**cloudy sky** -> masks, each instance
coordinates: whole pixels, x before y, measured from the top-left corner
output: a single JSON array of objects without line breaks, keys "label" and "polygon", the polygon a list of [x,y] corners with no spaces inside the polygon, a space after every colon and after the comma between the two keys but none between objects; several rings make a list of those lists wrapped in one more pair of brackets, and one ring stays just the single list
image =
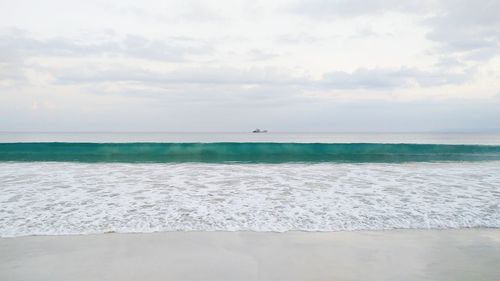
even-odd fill
[{"label": "cloudy sky", "polygon": [[258,127],[276,131],[386,131],[487,130],[500,129],[500,0],[441,0],[394,0],[196,1],[192,0],[172,1],[68,1],[47,1],[3,0],[0,4],[0,131],[248,131]]}]

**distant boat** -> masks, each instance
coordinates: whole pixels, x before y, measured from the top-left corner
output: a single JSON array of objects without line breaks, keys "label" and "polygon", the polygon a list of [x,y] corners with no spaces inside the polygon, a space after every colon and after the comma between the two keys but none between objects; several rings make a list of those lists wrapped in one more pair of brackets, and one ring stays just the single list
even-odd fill
[{"label": "distant boat", "polygon": [[261,130],[257,128],[258,129],[253,130],[252,133],[266,133],[269,131],[265,130]]}]

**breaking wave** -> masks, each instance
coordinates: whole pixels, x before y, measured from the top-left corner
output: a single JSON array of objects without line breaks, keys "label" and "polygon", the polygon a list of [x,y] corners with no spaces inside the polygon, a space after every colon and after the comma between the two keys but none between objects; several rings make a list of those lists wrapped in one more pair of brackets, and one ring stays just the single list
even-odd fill
[{"label": "breaking wave", "polygon": [[84,162],[161,163],[201,162],[210,163],[236,162],[251,163],[321,162],[378,163],[419,162],[448,161],[477,161],[500,160],[500,146],[486,145],[455,145],[433,144],[390,144],[368,143],[246,143],[225,143],[0,143],[0,161],[21,161],[25,162],[40,161]]}]

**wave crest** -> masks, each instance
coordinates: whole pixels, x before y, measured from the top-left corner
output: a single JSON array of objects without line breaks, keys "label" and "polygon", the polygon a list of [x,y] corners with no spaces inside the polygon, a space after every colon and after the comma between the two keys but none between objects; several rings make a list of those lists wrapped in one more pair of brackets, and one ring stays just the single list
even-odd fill
[{"label": "wave crest", "polygon": [[149,162],[164,163],[187,162],[202,162],[215,163],[228,162],[261,163],[310,162],[360,162],[372,163],[454,161],[473,161],[500,160],[500,146],[476,145],[409,144],[350,143],[337,143],[333,144],[319,143],[0,143],[0,161],[53,161],[76,162],[107,162],[144,163]]}]

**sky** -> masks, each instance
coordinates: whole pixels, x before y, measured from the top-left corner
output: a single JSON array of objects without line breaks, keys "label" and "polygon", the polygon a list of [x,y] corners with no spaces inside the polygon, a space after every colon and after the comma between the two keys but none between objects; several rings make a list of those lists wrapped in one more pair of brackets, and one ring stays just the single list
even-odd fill
[{"label": "sky", "polygon": [[422,131],[475,131],[500,130],[500,0],[406,0],[309,0],[281,1],[237,0],[201,1],[195,0],[95,1],[47,0],[43,1],[1,0],[0,5],[0,131],[153,131],[244,132],[259,128],[274,131],[305,132],[399,132]]}]

